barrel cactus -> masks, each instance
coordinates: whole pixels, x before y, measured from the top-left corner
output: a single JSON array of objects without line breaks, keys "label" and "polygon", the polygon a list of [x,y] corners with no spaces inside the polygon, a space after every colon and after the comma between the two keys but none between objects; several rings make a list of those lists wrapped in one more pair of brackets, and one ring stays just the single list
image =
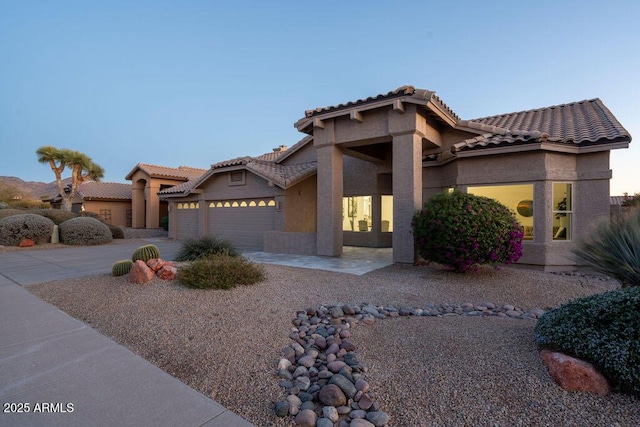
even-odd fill
[{"label": "barrel cactus", "polygon": [[155,259],[160,258],[160,254],[158,249],[154,244],[145,245],[140,247],[135,250],[132,256],[132,261],[134,262],[138,260],[144,261],[145,263],[151,259]]},{"label": "barrel cactus", "polygon": [[133,261],[129,260],[120,260],[115,263],[112,268],[112,275],[116,277],[121,276],[122,276],[129,273],[133,265]]}]

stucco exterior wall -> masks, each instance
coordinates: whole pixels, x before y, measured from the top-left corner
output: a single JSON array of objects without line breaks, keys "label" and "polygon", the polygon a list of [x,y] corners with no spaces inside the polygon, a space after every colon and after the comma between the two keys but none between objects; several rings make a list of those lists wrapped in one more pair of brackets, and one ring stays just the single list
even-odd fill
[{"label": "stucco exterior wall", "polygon": [[131,175],[132,187],[132,219],[134,228],[159,228],[161,217],[167,215],[163,206],[162,210],[159,198],[157,194],[163,186],[169,187],[181,184],[183,180],[176,180],[164,178],[154,178],[142,170],[139,169]]},{"label": "stucco exterior wall", "polygon": [[266,197],[273,197],[284,194],[283,190],[274,186],[270,186],[266,180],[248,171],[243,171],[245,178],[244,183],[240,184],[230,182],[230,173],[225,173],[217,174],[207,181],[202,188],[205,200],[218,200]]},{"label": "stucco exterior wall", "polygon": [[284,219],[284,231],[288,232],[311,233],[315,233],[317,224],[317,178],[315,175],[284,191],[283,209]]},{"label": "stucco exterior wall", "polygon": [[127,227],[127,211],[131,209],[131,201],[84,201],[83,204],[86,212],[92,212],[100,215],[102,209],[111,211],[111,220],[106,222],[116,226]]}]

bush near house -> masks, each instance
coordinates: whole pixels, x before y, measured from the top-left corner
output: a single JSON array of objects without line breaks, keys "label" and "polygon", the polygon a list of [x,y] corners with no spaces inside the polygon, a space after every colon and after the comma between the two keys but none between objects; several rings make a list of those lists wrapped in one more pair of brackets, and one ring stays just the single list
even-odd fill
[{"label": "bush near house", "polygon": [[631,287],[577,299],[546,313],[538,320],[535,330],[536,342],[540,347],[564,353],[591,363],[606,377],[611,387],[640,397],[640,315],[640,287]]},{"label": "bush near house", "polygon": [[476,270],[480,264],[507,264],[517,261],[522,255],[523,228],[517,221],[513,212],[495,200],[484,197],[457,192],[436,195],[426,202],[423,209],[415,214],[412,223],[413,232],[417,251],[424,259],[445,265],[456,272],[465,272],[471,269]]},{"label": "bush near house", "polygon": [[160,224],[159,222],[160,227],[164,229],[166,231],[168,231],[169,227],[169,217],[167,216],[165,216],[160,219]]},{"label": "bush near house", "polygon": [[264,270],[261,266],[252,262],[241,256],[232,256],[222,253],[194,261],[190,264],[179,269],[178,276],[178,280],[185,286],[204,289],[231,289],[238,285],[249,285],[257,283],[264,280]]},{"label": "bush near house", "polygon": [[94,218],[86,217],[78,217],[67,220],[59,225],[60,242],[69,245],[97,245],[111,242],[113,238],[108,226]]},{"label": "bush near house", "polygon": [[7,208],[5,209],[1,209],[0,212],[0,219],[15,215],[20,215],[24,214],[29,213],[31,213],[23,209],[17,209]]},{"label": "bush near house", "polygon": [[96,219],[106,225],[110,230],[112,234],[112,239],[124,239],[124,231],[121,227],[110,224],[106,222],[100,214],[88,211],[84,211],[79,215],[83,217],[88,217]]},{"label": "bush near house", "polygon": [[54,224],[58,225],[67,220],[78,217],[78,215],[70,211],[65,211],[58,209],[43,209],[41,210],[33,210],[29,212],[31,213],[43,216],[48,218],[52,220]]},{"label": "bush near house", "polygon": [[52,235],[54,224],[50,219],[38,215],[30,214],[17,214],[0,219],[0,245],[17,246],[25,239],[33,240],[37,244],[48,243]]},{"label": "bush near house", "polygon": [[623,288],[630,286],[640,286],[640,207],[636,207],[619,217],[612,218],[611,222],[599,224],[593,231],[580,240],[573,252],[578,262],[606,275],[614,278],[620,282]]},{"label": "bush near house", "polygon": [[228,240],[222,239],[212,235],[207,235],[196,238],[192,238],[185,240],[182,244],[181,248],[176,257],[175,260],[180,262],[185,261],[193,261],[207,257],[211,255],[221,254],[223,253],[232,257],[239,256],[240,252]]}]

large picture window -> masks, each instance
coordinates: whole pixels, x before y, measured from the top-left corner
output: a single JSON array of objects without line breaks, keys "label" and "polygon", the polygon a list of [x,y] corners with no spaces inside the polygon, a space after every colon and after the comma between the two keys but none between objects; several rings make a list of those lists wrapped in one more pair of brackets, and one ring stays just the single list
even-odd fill
[{"label": "large picture window", "polygon": [[491,198],[506,206],[514,212],[517,220],[524,227],[524,240],[533,240],[534,236],[534,220],[533,199],[534,188],[533,184],[519,184],[517,185],[490,186],[468,187],[468,193],[480,196]]},{"label": "large picture window", "polygon": [[572,218],[572,183],[553,183],[553,240],[571,240]]},{"label": "large picture window", "polygon": [[372,204],[372,196],[349,196],[347,197],[343,197],[343,231],[364,232],[371,232]]}]

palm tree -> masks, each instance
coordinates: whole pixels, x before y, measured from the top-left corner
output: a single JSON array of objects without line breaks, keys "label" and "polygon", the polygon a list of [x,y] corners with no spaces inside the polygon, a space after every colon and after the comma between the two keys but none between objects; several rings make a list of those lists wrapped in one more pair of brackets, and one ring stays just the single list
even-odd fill
[{"label": "palm tree", "polygon": [[[65,148],[59,149],[52,146],[42,146],[36,151],[39,163],[48,163],[55,175],[59,192],[62,199],[61,206],[61,210],[71,211],[72,201],[77,193],[79,185],[86,180],[93,180],[97,181],[104,176],[104,169],[100,166],[92,161],[90,157],[83,153]],[[72,180],[70,189],[65,189],[62,180],[62,174],[67,166],[71,169],[71,176]]]}]

